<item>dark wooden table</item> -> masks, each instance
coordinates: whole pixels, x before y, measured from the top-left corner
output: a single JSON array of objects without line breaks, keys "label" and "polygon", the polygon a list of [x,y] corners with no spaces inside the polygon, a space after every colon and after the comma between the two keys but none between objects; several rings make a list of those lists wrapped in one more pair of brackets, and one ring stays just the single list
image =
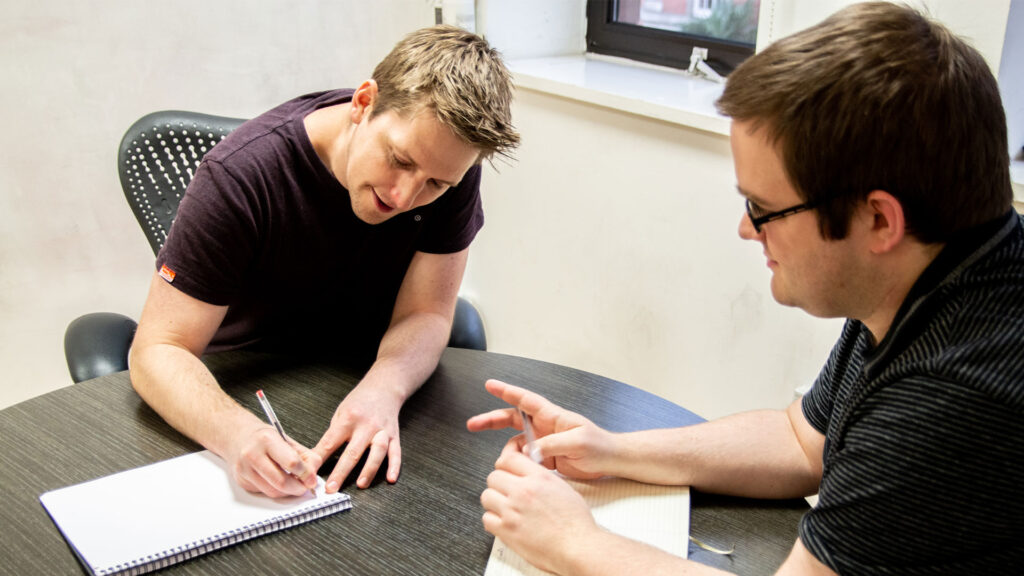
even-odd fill
[{"label": "dark wooden table", "polygon": [[[532,389],[614,431],[694,424],[702,420],[691,412],[631,386],[562,366],[494,353],[447,349],[435,374],[408,402],[401,413],[402,473],[397,485],[387,485],[380,476],[366,491],[347,485],[355,506],[348,512],[224,549],[166,569],[167,573],[249,575],[339,574],[482,575],[494,539],[482,529],[479,496],[502,446],[514,431],[467,432],[465,422],[470,416],[504,405],[483,390],[486,378],[498,378]],[[84,571],[37,499],[42,492],[202,449],[164,423],[133,391],[126,373],[118,373],[48,393],[0,411],[0,574],[79,574]],[[318,440],[339,401],[359,382],[360,372],[333,362],[249,352],[230,352],[204,359],[226,391],[255,413],[261,414],[254,391],[263,387],[292,437],[310,446]],[[690,545],[691,559],[742,574],[767,574],[779,567],[795,539],[798,519],[808,506],[802,501],[772,502],[721,497],[696,493],[692,497],[691,534],[712,546],[736,548],[732,557],[719,556]],[[141,518],[139,522],[158,522],[159,518]]]}]

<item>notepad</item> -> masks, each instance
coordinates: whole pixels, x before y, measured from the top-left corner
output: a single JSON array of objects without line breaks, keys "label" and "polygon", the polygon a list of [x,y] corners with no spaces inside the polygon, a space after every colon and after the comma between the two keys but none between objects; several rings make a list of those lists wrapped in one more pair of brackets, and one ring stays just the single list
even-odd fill
[{"label": "notepad", "polygon": [[[690,509],[689,487],[651,485],[620,478],[602,478],[588,481],[566,479],[582,495],[589,506],[597,524],[612,532],[656,547],[683,558],[687,557]],[[531,565],[499,539],[495,538],[484,576],[541,576],[548,573]]]},{"label": "notepad", "polygon": [[224,461],[209,451],[201,451],[45,493],[39,499],[86,569],[96,575],[144,574],[237,543],[324,517],[351,508],[350,497],[345,493],[325,494],[323,479],[318,479],[316,494],[275,499],[246,492],[233,481]]}]

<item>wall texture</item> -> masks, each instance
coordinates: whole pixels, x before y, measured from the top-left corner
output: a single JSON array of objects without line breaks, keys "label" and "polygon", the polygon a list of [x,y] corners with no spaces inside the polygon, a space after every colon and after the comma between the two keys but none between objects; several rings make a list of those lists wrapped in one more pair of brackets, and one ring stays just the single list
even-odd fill
[{"label": "wall texture", "polygon": [[[840,327],[838,321],[820,321],[772,302],[760,247],[735,235],[743,204],[735,192],[728,142],[722,137],[521,89],[514,113],[524,141],[518,162],[486,171],[483,191],[488,221],[472,250],[464,290],[482,309],[492,350],[566,364],[619,379],[663,395],[709,417],[754,407],[778,407],[791,400],[794,388],[812,381]],[[238,0],[161,3],[114,0],[95,2],[9,0],[0,7],[0,115],[0,314],[0,407],[71,383],[63,360],[62,337],[67,323],[82,313],[104,310],[139,315],[154,259],[120,192],[116,174],[116,147],[125,129],[138,117],[156,109],[177,108],[248,117],[300,93],[357,83],[404,33],[432,22],[432,0],[289,0],[256,5]]]},{"label": "wall texture", "polygon": [[770,298],[769,275],[759,244],[742,241],[736,233],[744,207],[735,185],[728,138],[531,91],[519,90],[514,118],[524,137],[517,164],[486,173],[484,198],[487,221],[471,252],[464,292],[480,306],[487,324],[490,349],[582,368],[655,392],[710,418],[754,407],[780,407],[792,400],[795,387],[812,382],[840,328],[838,321],[815,320],[798,310],[780,307]]},{"label": "wall texture", "polygon": [[238,0],[183,0],[170,3],[107,0],[96,2],[11,0],[0,6],[0,112],[3,128],[0,132],[0,359],[5,367],[0,382],[0,407],[71,383],[63,358],[62,339],[65,326],[78,315],[93,311],[115,311],[138,317],[152,271],[153,256],[120,191],[116,173],[116,150],[122,134],[135,119],[154,110],[174,108],[248,117],[301,93],[353,84],[369,76],[375,63],[408,31],[433,23],[431,3],[421,0],[301,0],[255,4]]},{"label": "wall texture", "polygon": [[[779,407],[792,400],[794,389],[811,384],[842,325],[839,320],[819,320],[776,304],[769,293],[769,275],[757,244],[741,241],[735,233],[742,211],[726,138],[536,91],[520,89],[515,118],[525,137],[518,164],[486,180],[487,224],[473,250],[464,288],[483,308],[492,349],[566,364],[610,376],[652,391],[709,417],[757,407]],[[482,0],[487,9],[478,13],[478,24],[505,53],[520,59],[579,53],[584,0]],[[1010,0],[964,3],[953,0],[919,0],[915,2],[972,40],[998,71]],[[763,43],[815,23],[853,0],[762,0]]]}]

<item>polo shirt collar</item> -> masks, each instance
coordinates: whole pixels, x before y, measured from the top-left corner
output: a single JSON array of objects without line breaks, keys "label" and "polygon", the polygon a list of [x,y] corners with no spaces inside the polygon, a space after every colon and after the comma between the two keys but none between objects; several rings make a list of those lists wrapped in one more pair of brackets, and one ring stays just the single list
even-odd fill
[{"label": "polo shirt collar", "polygon": [[893,354],[898,354],[909,341],[920,332],[918,325],[926,320],[931,315],[919,313],[925,308],[930,296],[941,287],[952,282],[967,268],[990,251],[1020,225],[1020,217],[1012,207],[1008,213],[975,227],[957,233],[948,241],[938,255],[921,274],[904,300],[882,342],[866,355],[865,370],[872,372],[873,367],[887,365],[882,360]]}]

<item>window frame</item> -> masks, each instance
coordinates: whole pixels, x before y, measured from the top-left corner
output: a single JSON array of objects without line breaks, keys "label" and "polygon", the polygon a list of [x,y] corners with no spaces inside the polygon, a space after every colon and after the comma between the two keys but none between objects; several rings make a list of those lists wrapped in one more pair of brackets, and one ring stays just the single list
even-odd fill
[{"label": "window frame", "polygon": [[586,44],[588,52],[626,58],[658,65],[688,70],[693,47],[708,48],[707,63],[717,72],[724,76],[755,52],[755,45],[698,35],[649,28],[616,22],[614,16],[618,0],[586,0],[587,27]]}]

